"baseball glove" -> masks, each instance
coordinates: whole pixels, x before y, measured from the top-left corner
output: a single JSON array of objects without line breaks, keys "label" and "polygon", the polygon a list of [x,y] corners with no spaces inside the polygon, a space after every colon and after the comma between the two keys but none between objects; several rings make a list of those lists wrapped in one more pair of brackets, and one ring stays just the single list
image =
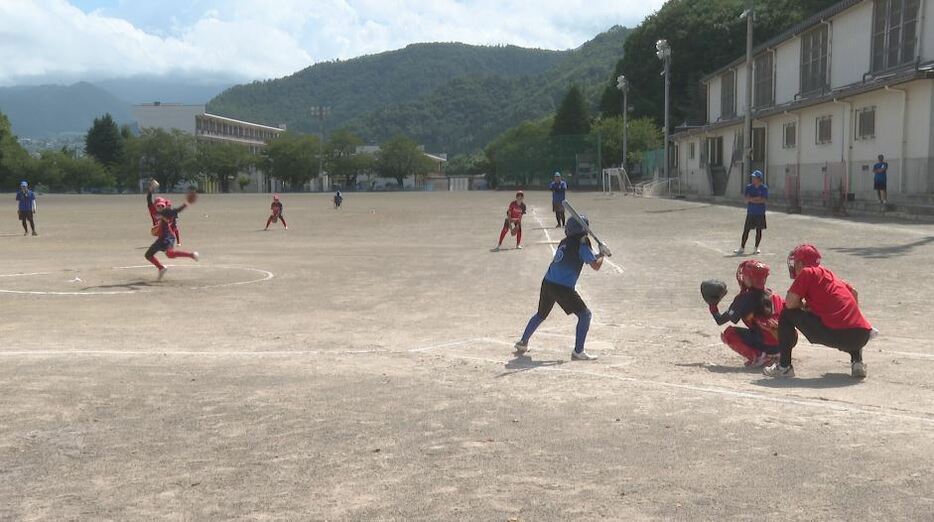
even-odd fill
[{"label": "baseball glove", "polygon": [[717,280],[706,280],[701,283],[700,289],[702,297],[708,305],[714,305],[719,303],[727,293],[727,286],[723,281]]}]

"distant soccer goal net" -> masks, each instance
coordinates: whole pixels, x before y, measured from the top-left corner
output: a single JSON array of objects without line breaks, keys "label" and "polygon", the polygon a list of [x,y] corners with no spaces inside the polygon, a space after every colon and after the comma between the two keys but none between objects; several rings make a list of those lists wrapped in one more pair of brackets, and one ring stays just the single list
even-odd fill
[{"label": "distant soccer goal net", "polygon": [[615,192],[624,193],[633,192],[633,185],[629,179],[628,174],[624,168],[608,168],[603,170],[602,181],[603,192],[607,194],[613,194],[615,184]]}]

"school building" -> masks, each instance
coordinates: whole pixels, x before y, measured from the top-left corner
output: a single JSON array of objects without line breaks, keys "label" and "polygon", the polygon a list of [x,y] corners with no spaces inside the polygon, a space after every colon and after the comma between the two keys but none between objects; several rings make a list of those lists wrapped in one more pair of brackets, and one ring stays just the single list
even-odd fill
[{"label": "school building", "polygon": [[[207,113],[204,105],[187,105],[156,102],[134,106],[133,113],[141,130],[148,128],[175,129],[192,134],[199,140],[234,143],[248,148],[251,154],[259,154],[269,141],[285,131],[285,125],[274,127],[225,117]],[[261,169],[251,168],[249,172],[241,173],[251,181],[242,189],[246,192],[276,192],[282,189],[281,183],[263,173]],[[216,192],[220,189],[215,181],[205,181],[204,192]],[[231,182],[231,187],[239,188],[239,184]]]},{"label": "school building", "polygon": [[[752,168],[764,171],[774,199],[833,207],[875,204],[872,167],[878,154],[884,154],[889,164],[888,177],[889,202],[901,207],[934,205],[934,179],[930,170],[934,163],[934,0],[844,0],[818,13],[754,49],[752,81]],[[704,125],[679,127],[673,135],[673,171],[686,192],[704,196],[739,196],[750,174],[742,171],[743,123],[748,100],[745,55],[701,79],[706,91],[706,120]]]}]

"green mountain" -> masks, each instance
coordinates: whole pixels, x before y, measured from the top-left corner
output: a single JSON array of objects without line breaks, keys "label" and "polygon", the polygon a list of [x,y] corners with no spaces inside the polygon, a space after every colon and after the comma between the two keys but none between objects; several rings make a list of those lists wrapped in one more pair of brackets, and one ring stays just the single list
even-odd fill
[{"label": "green mountain", "polygon": [[86,132],[95,118],[109,112],[118,123],[131,123],[130,105],[97,86],[84,82],[80,82],[68,86],[60,85],[25,86],[0,88],[0,110],[7,115],[12,125],[13,132],[21,138],[48,138],[64,133]]},{"label": "green mountain", "polygon": [[596,105],[604,82],[621,56],[627,28],[615,27],[578,48],[567,51],[548,51],[510,46],[489,47],[460,44],[415,44],[403,49],[344,61],[318,64],[285,78],[238,86],[227,90],[209,103],[208,110],[222,115],[270,124],[287,123],[292,130],[317,133],[318,125],[311,117],[309,107],[320,104],[332,106],[327,128],[349,127],[369,142],[380,142],[399,132],[408,134],[431,150],[452,153],[477,151],[498,134],[522,121],[551,113],[572,82],[581,85],[589,104]]}]

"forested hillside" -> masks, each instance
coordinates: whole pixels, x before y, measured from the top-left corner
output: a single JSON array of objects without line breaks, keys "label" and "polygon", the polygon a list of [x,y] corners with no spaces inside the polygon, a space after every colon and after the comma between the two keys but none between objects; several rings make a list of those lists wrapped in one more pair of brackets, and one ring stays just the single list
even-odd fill
[{"label": "forested hillside", "polygon": [[0,110],[7,114],[13,130],[19,137],[41,138],[53,136],[60,133],[77,132],[85,132],[95,117],[108,112],[120,123],[128,123],[132,121],[129,104],[97,86],[84,82],[80,82],[69,86],[58,85],[28,86],[0,88]]},{"label": "forested hillside", "polygon": [[397,133],[409,135],[432,150],[454,153],[476,151],[502,131],[526,119],[540,117],[551,113],[571,83],[580,84],[590,104],[596,106],[603,82],[622,53],[627,30],[617,26],[572,51],[544,51],[513,47],[482,47],[459,44],[422,44],[409,46],[404,49],[342,62],[319,64],[286,78],[234,87],[216,98],[209,104],[209,110],[226,115],[274,124],[284,122],[292,129],[305,132],[318,130],[308,108],[319,104],[332,106],[329,128],[349,127],[369,142],[379,142]]}]

